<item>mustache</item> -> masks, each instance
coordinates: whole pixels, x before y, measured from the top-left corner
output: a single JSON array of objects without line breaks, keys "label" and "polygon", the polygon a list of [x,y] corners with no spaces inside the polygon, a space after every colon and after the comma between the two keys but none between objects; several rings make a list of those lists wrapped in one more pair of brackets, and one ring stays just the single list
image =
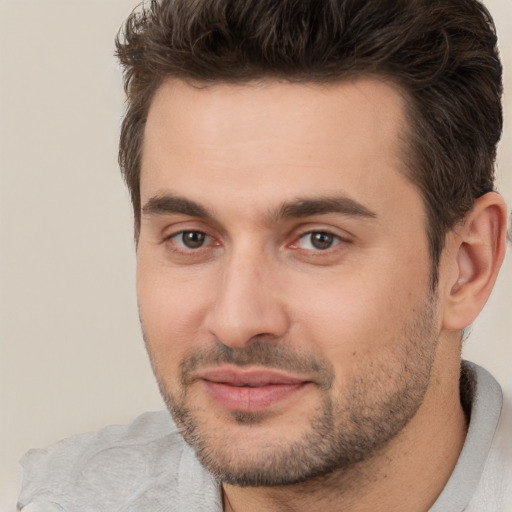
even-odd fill
[{"label": "mustache", "polygon": [[315,356],[298,353],[283,344],[275,344],[260,340],[256,340],[244,347],[230,347],[218,342],[212,347],[196,350],[185,357],[180,365],[180,382],[186,386],[194,380],[194,374],[202,368],[220,366],[226,364],[242,367],[253,365],[260,366],[272,369],[288,371],[301,374],[306,373],[312,376],[322,390],[331,389],[334,378],[334,373],[331,365]]}]

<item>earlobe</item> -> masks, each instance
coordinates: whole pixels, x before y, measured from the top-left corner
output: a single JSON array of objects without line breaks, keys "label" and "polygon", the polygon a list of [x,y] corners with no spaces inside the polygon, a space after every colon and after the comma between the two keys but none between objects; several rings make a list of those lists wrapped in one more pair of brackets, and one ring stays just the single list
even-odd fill
[{"label": "earlobe", "polygon": [[499,194],[491,192],[477,199],[473,208],[466,218],[462,226],[454,230],[454,246],[451,252],[455,269],[451,276],[451,282],[447,283],[448,292],[446,296],[446,305],[443,316],[445,329],[452,330],[461,330],[473,322],[484,306],[492,290],[504,258],[506,247],[507,213],[506,205]]}]

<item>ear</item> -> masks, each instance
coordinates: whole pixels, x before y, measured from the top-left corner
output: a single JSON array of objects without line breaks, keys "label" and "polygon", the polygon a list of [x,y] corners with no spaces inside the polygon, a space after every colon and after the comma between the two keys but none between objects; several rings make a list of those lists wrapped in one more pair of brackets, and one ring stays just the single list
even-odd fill
[{"label": "ear", "polygon": [[499,194],[491,192],[477,199],[473,209],[466,217],[462,226],[457,225],[451,233],[446,243],[451,246],[447,251],[450,271],[444,286],[445,306],[443,314],[443,324],[445,329],[452,330],[461,330],[473,322],[484,306],[492,290],[505,255],[506,247],[507,215],[507,208],[502,198]]}]

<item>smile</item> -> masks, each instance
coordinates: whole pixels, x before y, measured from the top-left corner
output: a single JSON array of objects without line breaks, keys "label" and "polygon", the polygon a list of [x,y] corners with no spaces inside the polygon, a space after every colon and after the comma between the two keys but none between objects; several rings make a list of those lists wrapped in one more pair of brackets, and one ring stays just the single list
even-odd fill
[{"label": "smile", "polygon": [[229,411],[260,412],[294,395],[311,383],[310,381],[288,376],[275,371],[261,370],[252,370],[246,371],[235,369],[217,369],[206,371],[201,373],[199,380],[203,383],[210,398]]}]

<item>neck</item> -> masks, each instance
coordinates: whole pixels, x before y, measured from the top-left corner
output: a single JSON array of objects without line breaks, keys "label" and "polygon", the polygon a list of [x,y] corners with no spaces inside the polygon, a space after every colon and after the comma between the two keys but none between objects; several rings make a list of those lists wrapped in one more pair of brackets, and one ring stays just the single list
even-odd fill
[{"label": "neck", "polygon": [[[365,461],[331,474],[302,483],[279,487],[239,487],[223,485],[225,512],[313,512],[329,510],[342,510],[346,512],[361,512],[369,510],[376,512],[411,512],[428,510],[436,500],[451,475],[463,445],[467,429],[465,416],[460,402],[459,383],[459,363],[452,361],[452,371],[447,373],[444,369],[437,368],[432,376],[432,383],[421,406],[414,417],[398,436],[376,455]],[[449,364],[445,359],[443,366]]]}]

